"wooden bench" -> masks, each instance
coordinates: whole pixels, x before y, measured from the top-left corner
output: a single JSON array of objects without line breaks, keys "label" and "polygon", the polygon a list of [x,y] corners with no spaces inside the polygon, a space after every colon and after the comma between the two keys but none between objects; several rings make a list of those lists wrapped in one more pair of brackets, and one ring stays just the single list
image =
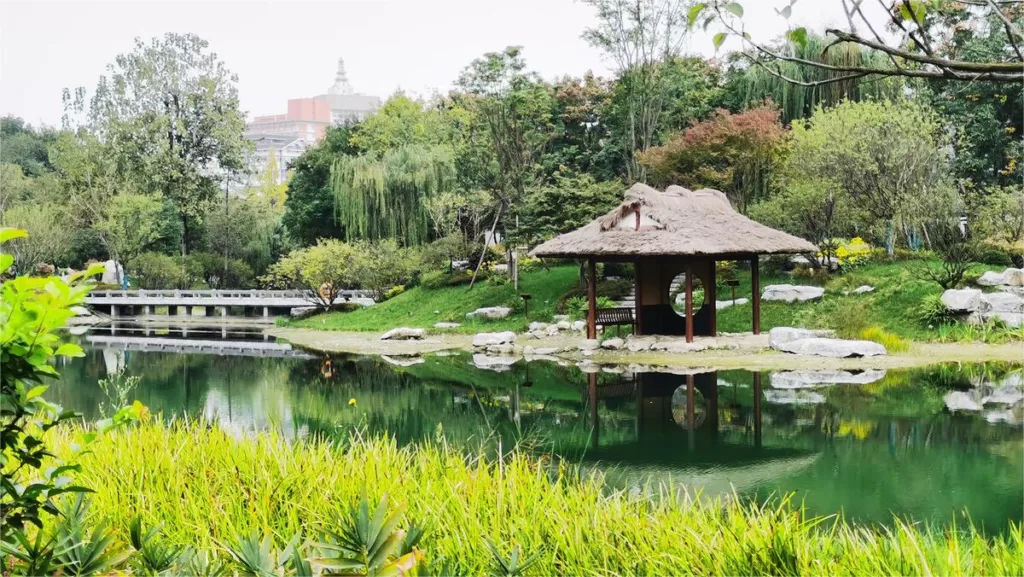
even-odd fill
[{"label": "wooden bench", "polygon": [[[604,327],[613,326],[622,326],[627,325],[633,328],[635,333],[635,327],[636,323],[633,308],[617,307],[615,308],[607,308],[597,309],[596,314],[595,325]],[[619,334],[619,328],[615,334]]]}]

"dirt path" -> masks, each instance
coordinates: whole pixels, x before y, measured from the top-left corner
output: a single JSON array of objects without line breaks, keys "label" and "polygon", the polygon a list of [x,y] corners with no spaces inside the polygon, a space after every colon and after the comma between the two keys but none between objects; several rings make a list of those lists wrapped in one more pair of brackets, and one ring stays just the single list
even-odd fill
[{"label": "dirt path", "polygon": [[[915,367],[944,362],[974,362],[997,361],[1024,363],[1024,342],[993,345],[978,343],[916,343],[906,352],[874,357],[842,359],[787,354],[767,349],[767,335],[756,336],[747,334],[718,337],[704,340],[711,348],[701,352],[671,353],[660,351],[631,352],[598,350],[590,359],[601,364],[634,364],[647,366],[767,369],[855,369]],[[327,352],[372,355],[415,355],[450,349],[471,350],[472,334],[432,334],[420,341],[381,341],[377,333],[333,331],[275,327],[267,330],[268,334],[304,348]],[[569,335],[539,340],[519,340],[517,350],[525,346],[569,348],[571,352],[559,354],[565,358],[575,360],[587,358],[574,348],[582,339]]]}]

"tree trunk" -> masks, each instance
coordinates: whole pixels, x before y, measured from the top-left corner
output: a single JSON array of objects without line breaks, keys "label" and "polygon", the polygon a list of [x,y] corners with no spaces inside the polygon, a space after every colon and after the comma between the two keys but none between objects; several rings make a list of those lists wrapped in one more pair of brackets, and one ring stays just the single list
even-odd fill
[{"label": "tree trunk", "polygon": [[[471,289],[474,285],[488,248],[488,237],[485,237],[481,254],[471,279],[469,289]],[[502,202],[499,206],[490,230],[490,238],[494,239],[494,234],[504,208],[504,204]]]}]

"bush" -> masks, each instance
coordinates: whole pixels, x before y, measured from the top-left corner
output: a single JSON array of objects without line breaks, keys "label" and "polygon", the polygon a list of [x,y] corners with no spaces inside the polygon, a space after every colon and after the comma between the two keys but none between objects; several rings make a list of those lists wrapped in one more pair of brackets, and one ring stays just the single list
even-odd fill
[{"label": "bush", "polygon": [[884,346],[888,352],[904,352],[909,350],[909,343],[900,337],[877,326],[872,326],[861,331],[859,337],[864,340],[872,341],[880,344]]},{"label": "bush", "polygon": [[404,285],[397,285],[385,292],[384,297],[385,301],[405,292],[406,288]]},{"label": "bush", "polygon": [[[424,273],[421,278],[421,285],[426,288],[431,289],[437,289],[447,287],[463,285],[468,285],[472,278],[472,270],[464,270],[462,271],[435,271]],[[491,276],[490,272],[485,268],[480,271],[477,277],[478,282],[485,280]]]},{"label": "bush", "polygon": [[186,257],[186,274],[189,280],[190,288],[202,283],[212,289],[237,289],[252,288],[254,284],[254,272],[248,264],[238,259],[228,259],[226,264],[224,257],[211,253],[196,253]]},{"label": "bush", "polygon": [[956,318],[941,300],[941,295],[935,294],[925,296],[916,311],[916,317],[925,325],[929,327],[936,327],[948,323],[955,322]]},{"label": "bush", "polygon": [[[588,298],[578,296],[574,296],[565,301],[564,306],[564,313],[575,319],[585,319],[587,315],[589,307]],[[596,308],[600,309],[605,308],[611,308],[615,306],[614,301],[604,296],[600,296],[596,298]]]},{"label": "bush", "polygon": [[138,287],[150,290],[187,288],[188,283],[186,275],[181,265],[181,259],[158,253],[151,253],[140,254],[132,263],[133,276]]},{"label": "bush", "polygon": [[482,248],[481,243],[471,241],[460,234],[454,234],[442,238],[424,246],[419,249],[420,267],[425,271],[450,270],[452,261],[470,261],[474,266]]},{"label": "bush", "polygon": [[982,251],[978,258],[978,262],[989,265],[996,266],[1012,267],[1015,263],[1010,254],[1002,250],[993,248],[990,248]]},{"label": "bush", "polygon": [[384,299],[388,290],[398,285],[404,285],[412,279],[418,271],[418,265],[414,252],[401,246],[393,239],[385,239],[371,242],[363,241],[352,244],[354,268],[351,272],[351,282],[355,287],[373,291],[378,300]]}]

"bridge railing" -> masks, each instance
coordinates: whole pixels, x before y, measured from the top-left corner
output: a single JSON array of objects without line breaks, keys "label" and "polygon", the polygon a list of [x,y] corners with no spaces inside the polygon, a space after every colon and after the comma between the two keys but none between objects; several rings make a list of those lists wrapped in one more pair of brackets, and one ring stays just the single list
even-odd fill
[{"label": "bridge railing", "polygon": [[[119,298],[131,297],[136,298],[197,298],[284,299],[307,299],[312,296],[308,291],[298,290],[260,290],[256,289],[240,290],[176,290],[155,290],[140,289],[136,290],[94,290],[89,293],[88,299]],[[338,292],[336,301],[343,301],[355,298],[373,298],[373,291],[357,290],[347,290]]]}]

